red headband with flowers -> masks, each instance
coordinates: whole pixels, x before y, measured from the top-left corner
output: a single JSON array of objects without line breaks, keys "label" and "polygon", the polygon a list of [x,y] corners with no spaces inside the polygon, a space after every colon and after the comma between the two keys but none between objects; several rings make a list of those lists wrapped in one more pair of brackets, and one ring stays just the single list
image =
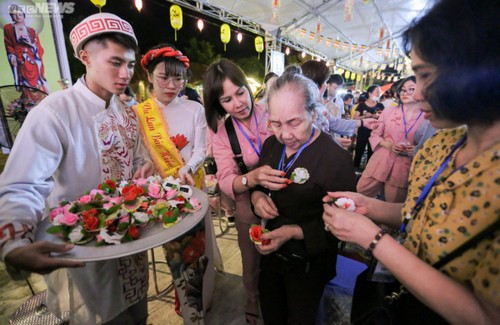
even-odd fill
[{"label": "red headband with flowers", "polygon": [[183,63],[186,69],[190,67],[189,60],[181,51],[173,49],[172,47],[162,47],[162,48],[150,50],[142,57],[141,61],[141,65],[146,72],[148,68],[152,61],[160,57],[169,57],[174,58]]}]

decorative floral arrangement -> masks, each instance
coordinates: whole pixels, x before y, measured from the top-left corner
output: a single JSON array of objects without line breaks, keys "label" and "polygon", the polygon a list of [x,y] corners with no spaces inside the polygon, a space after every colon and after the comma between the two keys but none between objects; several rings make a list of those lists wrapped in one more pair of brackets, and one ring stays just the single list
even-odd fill
[{"label": "decorative floral arrangement", "polygon": [[331,205],[334,204],[338,207],[341,208],[342,208],[348,211],[355,211],[356,207],[355,202],[351,199],[344,197],[341,198],[333,198],[327,203]]},{"label": "decorative floral arrangement", "polygon": [[189,186],[180,184],[179,180],[171,177],[162,180],[159,176],[153,176],[146,179],[136,179],[129,182],[124,181],[108,180],[74,201],[64,201],[50,211],[49,220],[52,224],[46,231],[72,243],[82,245],[96,239],[98,245],[114,245],[135,240],[140,238],[142,229],[156,222],[161,222],[165,228],[171,227],[186,215],[201,208],[200,202],[195,198],[191,198],[192,190]]},{"label": "decorative floral arrangement", "polygon": [[8,106],[8,111],[10,115],[21,122],[23,122],[30,110],[35,106],[36,106],[36,103],[32,101],[27,98],[18,98],[20,99],[13,100]]},{"label": "decorative floral arrangement", "polygon": [[252,224],[249,230],[249,234],[251,241],[257,245],[265,245],[269,244],[270,240],[262,240],[261,238],[262,234],[269,232],[269,230],[264,228],[260,225]]},{"label": "decorative floral arrangement", "polygon": [[295,168],[291,175],[290,180],[295,183],[299,184],[303,184],[308,180],[310,176],[306,168],[300,167],[296,168]]}]

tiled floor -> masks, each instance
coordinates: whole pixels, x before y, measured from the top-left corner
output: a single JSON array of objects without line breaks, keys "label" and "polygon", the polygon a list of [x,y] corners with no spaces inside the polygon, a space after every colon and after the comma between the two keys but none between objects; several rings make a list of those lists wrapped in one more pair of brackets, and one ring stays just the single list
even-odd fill
[{"label": "tiled floor", "polygon": [[[224,272],[218,272],[216,276],[216,287],[212,307],[205,317],[205,324],[215,324],[234,325],[245,324],[244,312],[245,296],[241,280],[241,258],[237,243],[236,228],[229,228],[229,231],[217,239],[224,263]],[[8,319],[16,310],[20,306],[32,296],[28,286],[24,281],[13,281],[5,274],[4,264],[0,263],[0,311],[0,324],[8,324]],[[174,312],[173,293],[166,295],[161,295],[149,301],[149,315],[148,324],[155,325],[179,325],[183,323],[181,318]],[[165,288],[171,282],[166,266],[160,264],[157,271],[159,289]],[[41,292],[46,288],[41,276],[31,275],[30,280],[35,292]],[[150,281],[149,296],[155,296],[155,287],[153,281]],[[163,257],[162,249],[156,248],[155,255],[158,259]],[[216,219],[214,223],[216,233],[221,233]]]}]

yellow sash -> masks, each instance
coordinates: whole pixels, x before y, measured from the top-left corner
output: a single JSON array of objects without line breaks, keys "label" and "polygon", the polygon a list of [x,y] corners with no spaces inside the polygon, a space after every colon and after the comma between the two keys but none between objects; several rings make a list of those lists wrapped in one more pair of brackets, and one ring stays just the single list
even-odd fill
[{"label": "yellow sash", "polygon": [[[168,124],[165,119],[161,110],[153,99],[149,99],[139,104],[134,106],[139,121],[140,129],[151,157],[156,169],[162,178],[169,176],[178,177],[178,171],[184,164],[183,158],[170,137]],[[204,184],[204,172],[200,166],[193,176],[195,182],[195,186],[201,189]]]}]

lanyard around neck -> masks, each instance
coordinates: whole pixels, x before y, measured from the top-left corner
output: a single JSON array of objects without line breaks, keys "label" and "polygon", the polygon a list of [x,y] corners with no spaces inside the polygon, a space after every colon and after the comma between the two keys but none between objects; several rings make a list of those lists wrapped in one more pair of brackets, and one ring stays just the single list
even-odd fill
[{"label": "lanyard around neck", "polygon": [[309,138],[299,149],[296,153],[293,159],[286,164],[287,165],[283,167],[286,150],[286,146],[284,146],[281,157],[278,167],[278,170],[282,170],[286,173],[293,164],[298,158],[302,152],[310,143],[311,142],[315,132],[315,128],[313,125],[312,128],[311,134]]},{"label": "lanyard around neck", "polygon": [[[410,220],[417,214],[420,209],[423,202],[428,195],[431,189],[435,184],[437,178],[441,175],[451,159],[454,152],[464,143],[466,139],[466,135],[465,135],[453,146],[451,151],[438,169],[427,183],[419,196],[416,201],[415,206],[411,209],[410,213],[406,216],[400,229],[400,233],[402,234],[406,233],[406,227]],[[459,169],[461,167],[457,167],[452,173]]]},{"label": "lanyard around neck", "polygon": [[421,116],[423,112],[421,110],[418,116],[409,129],[407,129],[407,122],[405,117],[404,106],[402,103],[401,107],[401,111],[402,111],[404,127],[405,137],[406,141],[408,139],[408,135],[411,131]]},{"label": "lanyard around neck", "polygon": [[258,149],[254,144],[252,140],[251,140],[249,136],[241,125],[241,124],[238,120],[233,118],[233,119],[236,123],[239,129],[242,133],[256,154],[260,157],[260,154],[262,147],[259,131],[259,124],[256,115],[255,110],[253,110],[253,115],[256,126],[257,131],[257,135],[256,136],[258,144]]}]

